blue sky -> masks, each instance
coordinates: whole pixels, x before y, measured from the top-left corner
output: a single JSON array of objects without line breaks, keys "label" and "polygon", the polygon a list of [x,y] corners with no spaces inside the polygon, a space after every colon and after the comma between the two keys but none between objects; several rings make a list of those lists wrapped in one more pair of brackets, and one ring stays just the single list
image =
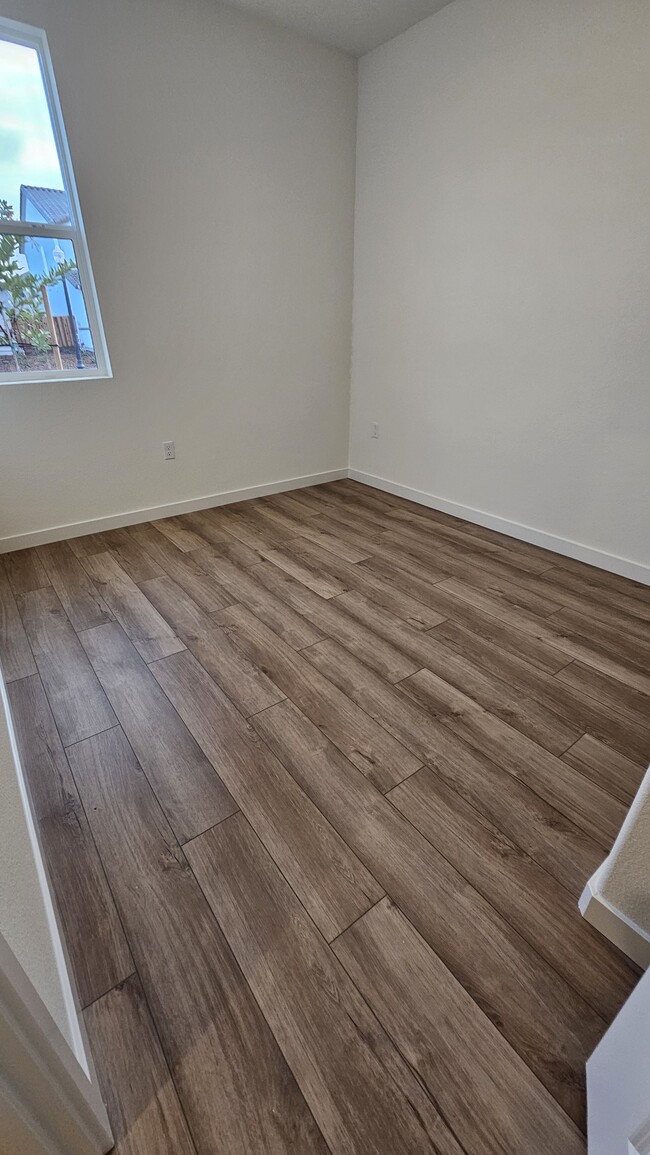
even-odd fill
[{"label": "blue sky", "polygon": [[0,40],[0,199],[8,200],[14,207],[14,216],[19,217],[19,192],[21,183],[56,188],[63,188],[62,180],[36,50]]}]

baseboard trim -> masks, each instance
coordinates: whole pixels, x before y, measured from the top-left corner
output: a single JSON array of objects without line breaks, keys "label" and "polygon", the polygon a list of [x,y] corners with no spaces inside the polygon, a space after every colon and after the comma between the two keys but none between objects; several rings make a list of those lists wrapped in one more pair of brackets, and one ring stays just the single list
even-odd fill
[{"label": "baseboard trim", "polygon": [[598,872],[587,883],[579,901],[580,912],[588,922],[645,971],[650,965],[650,938],[645,931],[633,922],[622,912],[608,902],[598,891]]},{"label": "baseboard trim", "polygon": [[131,511],[90,520],[51,527],[22,534],[0,538],[0,554],[52,542],[163,518],[240,501],[347,478],[348,470],[344,468],[322,473],[283,480],[191,499],[170,504]]},{"label": "baseboard trim", "polygon": [[454,502],[351,468],[347,472],[351,479],[477,524],[515,538],[644,584],[650,585],[650,566],[598,550],[501,517]]}]

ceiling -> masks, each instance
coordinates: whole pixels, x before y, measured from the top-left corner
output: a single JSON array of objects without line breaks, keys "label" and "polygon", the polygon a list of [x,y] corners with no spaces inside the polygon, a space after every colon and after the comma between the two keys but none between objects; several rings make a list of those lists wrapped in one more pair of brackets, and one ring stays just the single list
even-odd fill
[{"label": "ceiling", "polygon": [[227,0],[231,5],[249,13],[274,21],[330,46],[340,49],[355,56],[360,56],[397,35],[418,22],[445,7],[452,0]]}]

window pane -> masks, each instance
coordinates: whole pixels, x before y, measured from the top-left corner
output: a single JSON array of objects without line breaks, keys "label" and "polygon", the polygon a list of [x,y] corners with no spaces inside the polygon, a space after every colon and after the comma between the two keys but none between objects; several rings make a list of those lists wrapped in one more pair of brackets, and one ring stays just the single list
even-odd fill
[{"label": "window pane", "polygon": [[0,39],[0,201],[9,205],[15,219],[53,223],[69,223],[70,212],[61,171],[45,93],[37,50],[33,48]]},{"label": "window pane", "polygon": [[96,368],[97,364],[94,346],[76,262],[74,245],[69,239],[31,238],[18,238],[0,234],[0,373],[39,372],[56,369]]}]

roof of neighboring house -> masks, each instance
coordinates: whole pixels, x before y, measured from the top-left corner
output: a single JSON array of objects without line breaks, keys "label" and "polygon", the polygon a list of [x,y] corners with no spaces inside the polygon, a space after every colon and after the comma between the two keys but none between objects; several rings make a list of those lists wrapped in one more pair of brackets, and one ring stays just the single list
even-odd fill
[{"label": "roof of neighboring house", "polygon": [[70,208],[67,195],[63,190],[54,189],[35,186],[21,185],[20,192],[20,218],[25,221],[25,203],[28,199],[43,218],[47,224],[62,224],[70,222]]}]

